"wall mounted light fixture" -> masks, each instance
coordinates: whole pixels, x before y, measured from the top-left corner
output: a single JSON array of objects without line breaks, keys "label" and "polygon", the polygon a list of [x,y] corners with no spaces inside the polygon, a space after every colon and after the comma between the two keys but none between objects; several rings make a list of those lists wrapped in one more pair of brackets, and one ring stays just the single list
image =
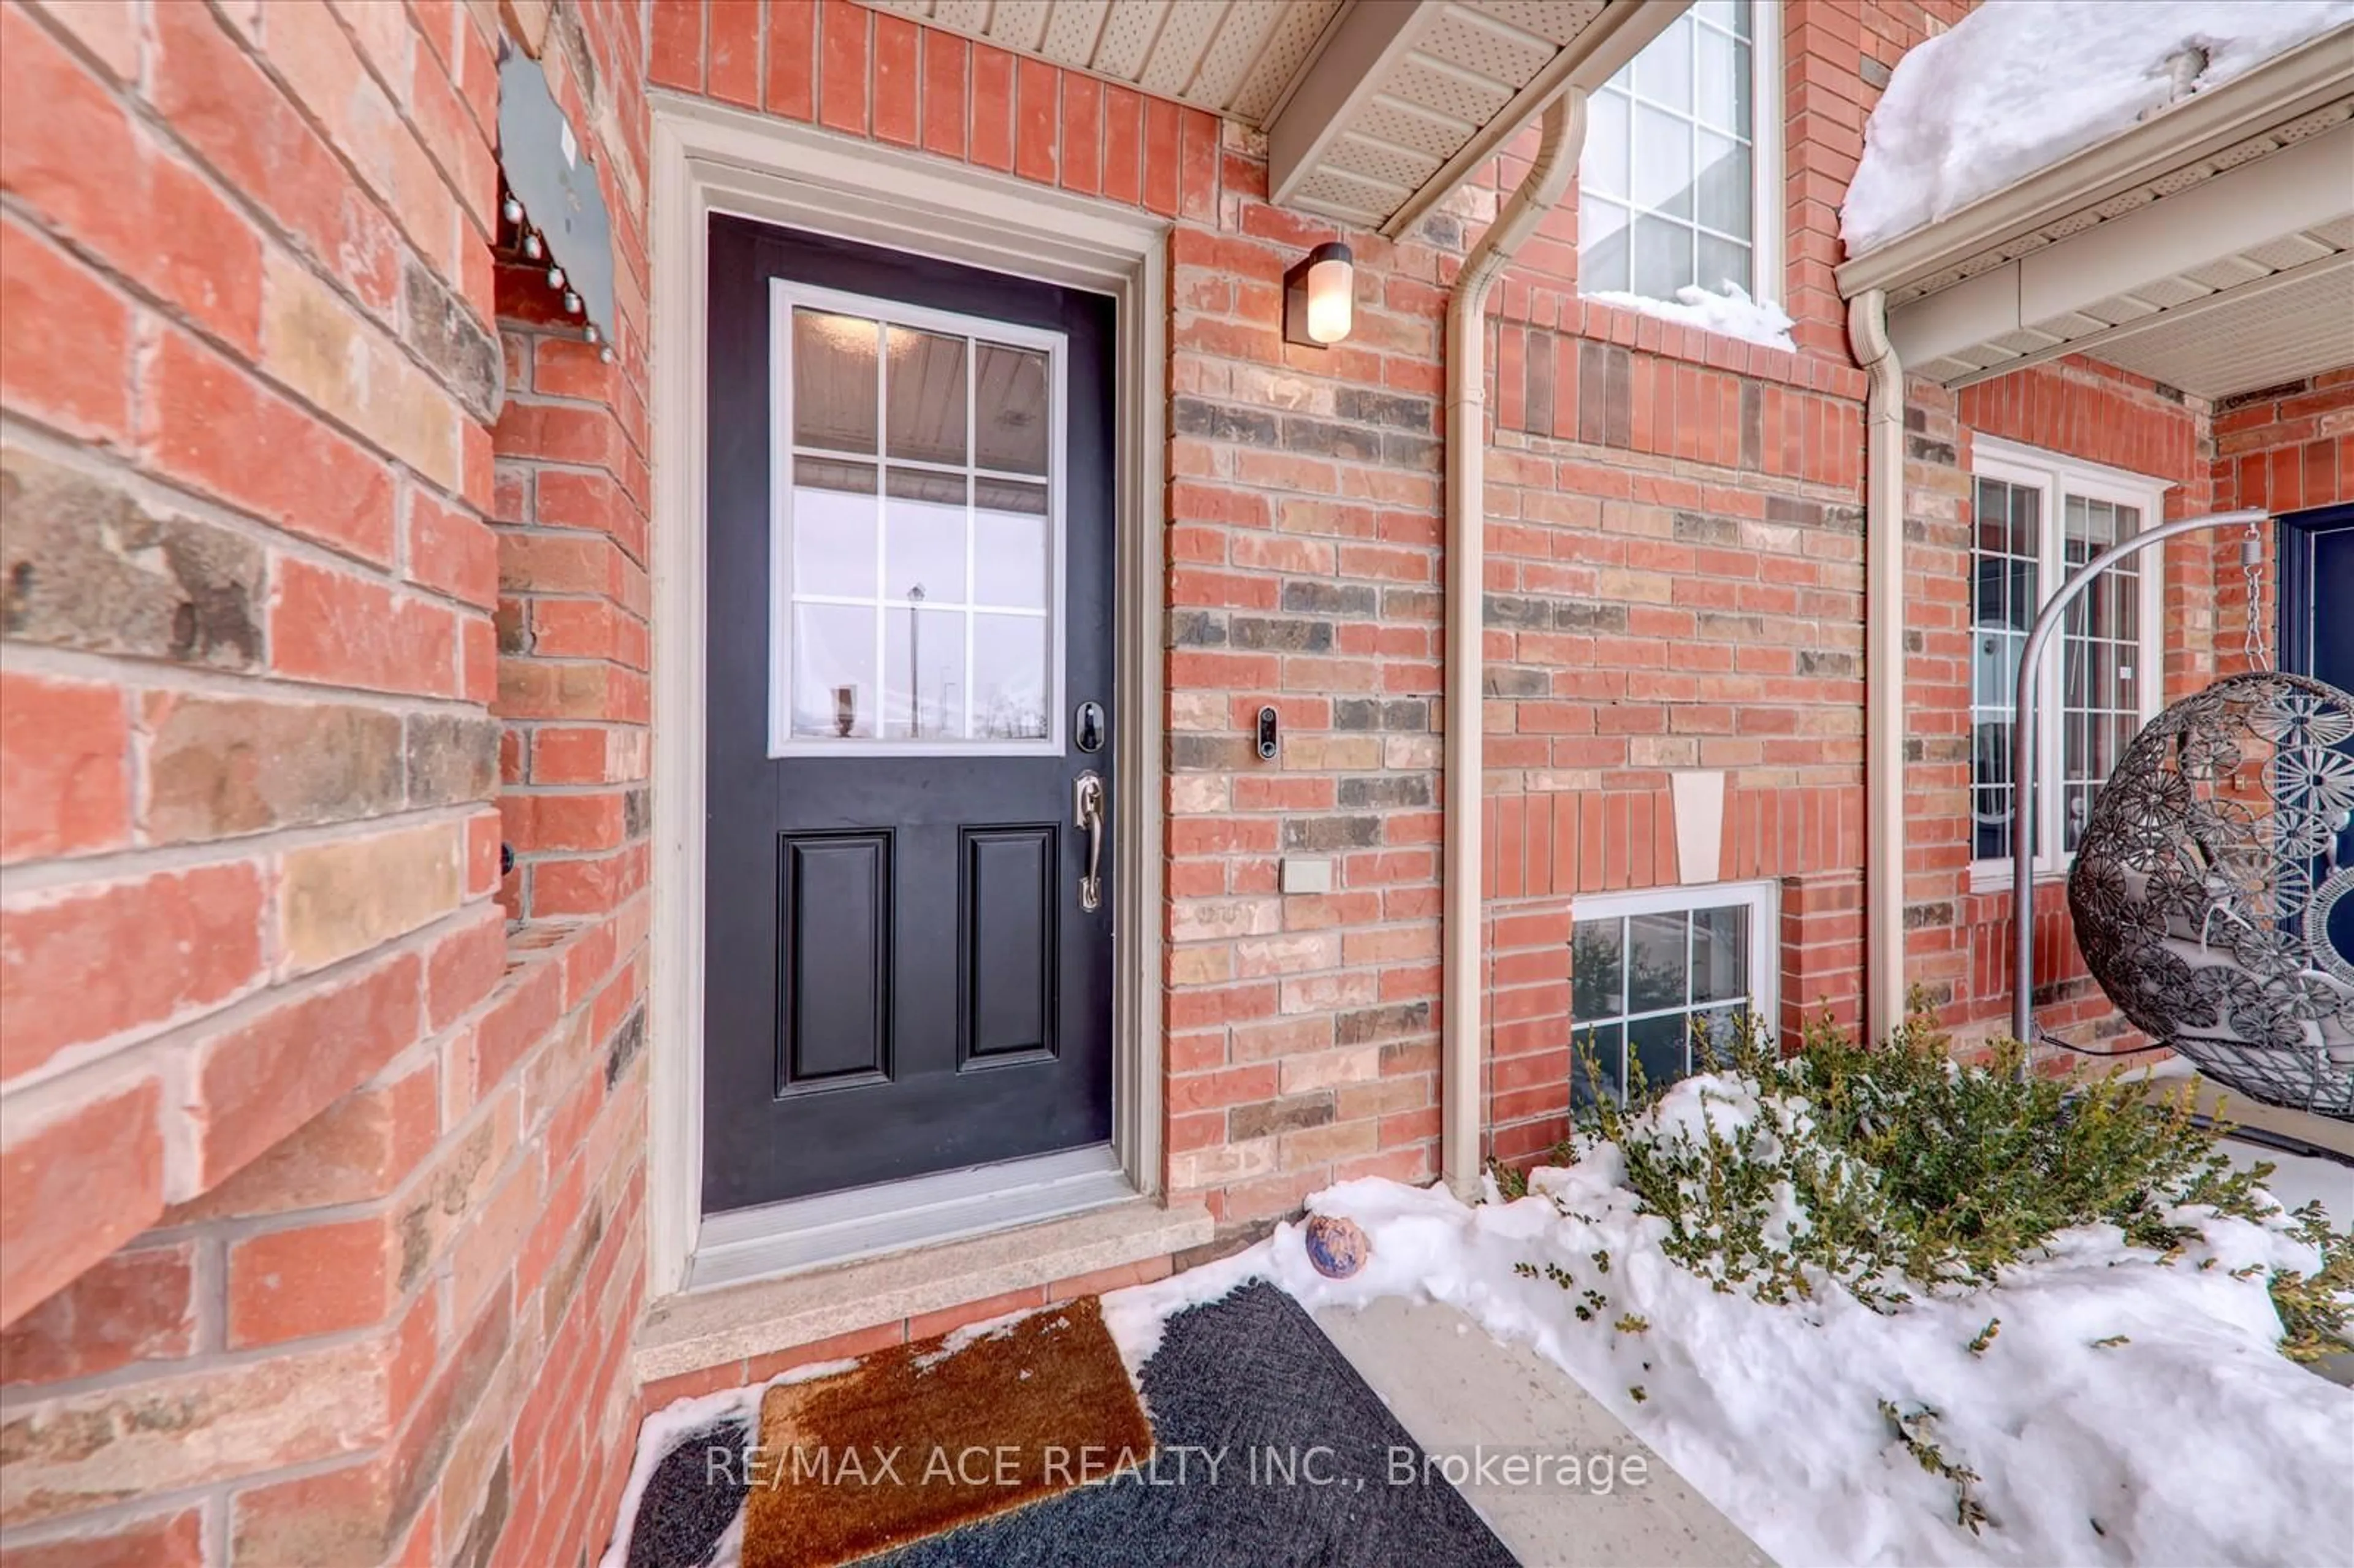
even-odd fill
[{"label": "wall mounted light fixture", "polygon": [[1353,259],[1348,246],[1336,242],[1320,243],[1285,274],[1284,308],[1284,336],[1287,342],[1318,349],[1346,339],[1352,326]]}]

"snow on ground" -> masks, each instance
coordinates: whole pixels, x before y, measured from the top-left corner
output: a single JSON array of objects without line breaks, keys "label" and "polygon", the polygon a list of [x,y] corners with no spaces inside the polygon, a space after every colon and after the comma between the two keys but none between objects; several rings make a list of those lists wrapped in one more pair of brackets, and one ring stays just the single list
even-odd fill
[{"label": "snow on ground", "polygon": [[1866,126],[1866,149],[1842,210],[1842,232],[1850,256],[1861,255],[2125,130],[2179,98],[2214,88],[2286,49],[2354,19],[2354,0],[2041,0],[1980,6],[1949,31],[1906,52]]},{"label": "snow on ground", "polygon": [[[1353,1218],[1372,1237],[1372,1259],[1356,1278],[1332,1282],[1313,1272],[1293,1225],[1235,1257],[1105,1298],[1106,1319],[1132,1363],[1147,1356],[1166,1315],[1263,1275],[1312,1307],[1360,1305],[1387,1294],[1452,1303],[1503,1340],[1524,1341],[1565,1370],[1782,1564],[2343,1563],[2354,1553],[2354,1394],[2284,1359],[2264,1273],[2274,1266],[2312,1269],[2317,1253],[2279,1230],[2191,1210],[2204,1234],[2168,1266],[2104,1225],[2065,1232],[2044,1259],[2007,1271],[2001,1283],[1877,1315],[1840,1290],[1788,1308],[1719,1293],[1659,1252],[1663,1220],[1638,1214],[1615,1148],[1605,1147],[1567,1169],[1538,1172],[1530,1198],[1467,1207],[1447,1192],[1365,1179],[1311,1199],[1314,1211]],[[1974,1489],[1991,1519],[1977,1536],[1956,1523],[1954,1485],[1920,1468],[1880,1411],[1881,1401],[1939,1413],[1924,1436],[1983,1478]],[[1689,1119],[1698,1108],[1696,1078],[1667,1096],[1662,1111]],[[1569,1270],[1576,1290],[1514,1272],[1524,1261]],[[1608,1298],[1588,1322],[1573,1314],[1588,1286]],[[1998,1316],[1999,1332],[1975,1356],[1969,1343]],[[1649,1325],[1631,1333],[1613,1326],[1627,1313]]]},{"label": "snow on ground", "polygon": [[1768,302],[1755,300],[1737,285],[1728,281],[1722,294],[1691,284],[1678,290],[1678,301],[1670,302],[1629,292],[1608,291],[1586,294],[1585,298],[1676,323],[1739,338],[1751,343],[1796,352],[1789,334],[1793,320],[1783,310]]},{"label": "snow on ground", "polygon": [[[767,1388],[801,1383],[855,1369],[860,1363],[854,1358],[802,1364],[759,1383],[679,1400],[647,1415],[641,1425],[633,1465],[617,1510],[615,1531],[599,1560],[599,1568],[626,1568],[630,1533],[655,1467],[681,1439],[730,1419],[742,1422],[748,1432],[758,1430],[761,1402]],[[741,1511],[716,1544],[716,1554],[705,1568],[740,1568],[744,1522]]]},{"label": "snow on ground", "polygon": [[2285,1208],[2295,1210],[2312,1201],[2319,1201],[2337,1226],[2354,1217],[2354,1167],[2331,1159],[2291,1153],[2250,1141],[2226,1138],[2221,1147],[2238,1169],[2250,1169],[2261,1161],[2275,1168],[2265,1182],[2267,1189]]}]

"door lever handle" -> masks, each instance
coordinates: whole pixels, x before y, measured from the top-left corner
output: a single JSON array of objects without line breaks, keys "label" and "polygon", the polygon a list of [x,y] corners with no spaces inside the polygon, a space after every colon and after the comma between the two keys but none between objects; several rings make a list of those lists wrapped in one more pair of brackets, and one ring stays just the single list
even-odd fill
[{"label": "door lever handle", "polygon": [[1092,913],[1100,908],[1102,885],[1101,866],[1106,797],[1105,783],[1098,773],[1091,769],[1081,772],[1074,782],[1074,806],[1076,825],[1089,835],[1086,869],[1079,885],[1081,911]]}]

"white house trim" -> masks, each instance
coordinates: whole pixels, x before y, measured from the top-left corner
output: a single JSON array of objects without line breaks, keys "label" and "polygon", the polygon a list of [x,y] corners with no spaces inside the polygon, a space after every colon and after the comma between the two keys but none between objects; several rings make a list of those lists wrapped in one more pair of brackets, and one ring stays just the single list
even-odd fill
[{"label": "white house trim", "polygon": [[[2058,591],[2067,576],[2061,550],[2063,497],[2073,495],[2137,507],[2145,530],[2165,521],[2164,499],[2173,482],[1981,434],[1972,435],[1970,473],[2035,490],[2041,495],[2038,610]],[[2073,860],[2062,852],[2065,659],[2052,657],[2041,675],[2039,777],[2044,800],[2037,805],[2041,847],[2034,861],[2037,877],[2058,876]],[[2140,559],[2137,618],[2141,631],[2138,717],[2145,725],[2166,706],[2164,599],[2168,546],[2158,543]],[[2012,875],[2012,859],[2008,855],[1971,861],[1970,887],[1976,893],[2008,888]]]},{"label": "white house trim", "polygon": [[1128,1186],[1148,1196],[1161,1191],[1162,1044],[1156,987],[1161,969],[1161,544],[1157,504],[1161,489],[1167,224],[1150,217],[962,166],[657,90],[652,96],[652,188],[653,802],[648,1293],[658,1299],[686,1287],[701,1234],[705,632],[705,324],[708,216],[721,211],[1113,295],[1118,303],[1120,396],[1119,421],[1117,725],[1115,965],[1114,1152]]}]

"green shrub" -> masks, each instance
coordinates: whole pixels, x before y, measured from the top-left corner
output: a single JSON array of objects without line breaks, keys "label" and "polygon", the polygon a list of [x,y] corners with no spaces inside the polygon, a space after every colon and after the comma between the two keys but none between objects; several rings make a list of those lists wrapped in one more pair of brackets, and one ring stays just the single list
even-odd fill
[{"label": "green shrub", "polygon": [[[1915,1290],[1991,1283],[1999,1268],[2031,1255],[2065,1228],[2101,1221],[2117,1225],[2130,1243],[2171,1256],[2194,1233],[2168,1217],[2170,1207],[2200,1204],[2252,1220],[2270,1212],[2256,1190],[2272,1167],[2236,1171],[2216,1146],[2222,1130],[2195,1121],[2190,1085],[2174,1096],[2151,1095],[2119,1068],[2100,1078],[2063,1080],[2020,1073],[2020,1048],[2006,1042],[1980,1065],[1955,1062],[1946,1037],[1917,1015],[1880,1049],[1866,1049],[1827,1020],[1808,1029],[1798,1051],[1785,1057],[1753,1031],[1707,1051],[1726,1085],[1716,1099],[1755,1101],[1755,1115],[1707,1118],[1698,1136],[1638,1114],[1658,1100],[1632,1060],[1628,1106],[1605,1097],[1578,1113],[1576,1131],[1553,1160],[1564,1164],[1602,1141],[1617,1145],[1641,1209],[1668,1222],[1662,1250],[1719,1289],[1776,1304],[1810,1296],[1825,1276],[1879,1310],[1893,1310]],[[2331,1231],[2317,1207],[2297,1217],[2304,1237],[2322,1248],[2325,1265],[2311,1276],[2278,1270],[2270,1283],[2286,1333],[2283,1352],[2302,1361],[2325,1352],[2345,1333],[2354,1286],[2354,1234]]]}]

